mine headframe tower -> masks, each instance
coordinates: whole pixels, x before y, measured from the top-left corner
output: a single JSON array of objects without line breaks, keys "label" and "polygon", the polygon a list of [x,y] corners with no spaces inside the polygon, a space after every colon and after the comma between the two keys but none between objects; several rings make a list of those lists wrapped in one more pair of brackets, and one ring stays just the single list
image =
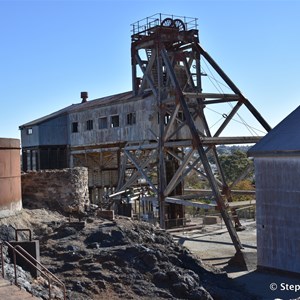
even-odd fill
[{"label": "mine headframe tower", "polygon": [[[241,92],[215,61],[200,45],[197,27],[197,19],[158,14],[132,24],[131,62],[132,68],[132,87],[134,96],[145,97],[150,94],[155,98],[156,110],[158,117],[158,131],[153,133],[153,140],[146,141],[136,144],[127,144],[124,150],[124,169],[129,160],[137,169],[127,179],[121,176],[119,191],[131,185],[139,176],[144,178],[152,189],[158,200],[160,226],[165,229],[165,204],[169,199],[173,203],[180,202],[183,189],[182,180],[190,171],[194,169],[207,179],[210,185],[212,196],[215,200],[237,252],[241,250],[242,246],[228,211],[228,204],[231,200],[231,187],[227,183],[216,150],[216,145],[229,144],[255,143],[262,137],[258,136],[222,136],[223,132],[237,114],[242,105],[267,133],[271,128],[252,104],[245,98]],[[205,92],[203,79],[206,75],[202,70],[202,62],[210,67],[219,77],[231,92]],[[206,107],[226,103],[230,103],[230,112],[223,115],[223,120],[217,130],[212,133],[210,129],[209,119],[206,115]],[[212,170],[208,155],[213,158],[218,170],[218,177]],[[154,169],[158,171],[155,183],[152,174]]]}]

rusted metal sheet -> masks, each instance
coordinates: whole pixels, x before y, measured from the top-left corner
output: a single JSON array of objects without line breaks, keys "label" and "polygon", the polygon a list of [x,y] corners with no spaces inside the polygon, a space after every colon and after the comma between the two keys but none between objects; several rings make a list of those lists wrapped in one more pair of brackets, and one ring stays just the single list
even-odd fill
[{"label": "rusted metal sheet", "polygon": [[12,139],[0,138],[0,217],[11,215],[18,211],[22,208],[21,193],[21,181],[20,158],[20,141],[17,139]]}]

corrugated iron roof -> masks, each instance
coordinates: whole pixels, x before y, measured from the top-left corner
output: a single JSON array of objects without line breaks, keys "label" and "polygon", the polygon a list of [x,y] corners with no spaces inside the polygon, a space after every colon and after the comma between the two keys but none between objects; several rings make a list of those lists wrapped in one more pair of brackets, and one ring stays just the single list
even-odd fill
[{"label": "corrugated iron roof", "polygon": [[248,156],[258,157],[259,156],[289,155],[300,155],[300,105],[289,115],[283,120],[267,134],[256,144],[248,150]]},{"label": "corrugated iron roof", "polygon": [[45,116],[29,122],[19,126],[19,129],[23,129],[23,128],[32,126],[37,125],[49,120],[57,117],[60,116],[67,114],[71,107],[79,104],[73,104],[69,106],[60,110]]},{"label": "corrugated iron roof", "polygon": [[81,103],[70,108],[69,113],[71,113],[77,111],[89,109],[95,107],[106,105],[109,105],[113,103],[117,103],[126,101],[134,97],[132,95],[132,91],[127,91],[129,92],[125,92],[100,98],[99,98],[85,102],[86,103]]},{"label": "corrugated iron roof", "polygon": [[20,129],[27,127],[34,126],[50,120],[57,117],[69,114],[76,111],[85,110],[102,105],[107,105],[120,102],[125,101],[132,98],[132,91],[128,91],[130,92],[126,92],[108,96],[88,101],[83,103],[73,104],[62,109],[45,116],[24,124],[19,126],[19,130]]}]

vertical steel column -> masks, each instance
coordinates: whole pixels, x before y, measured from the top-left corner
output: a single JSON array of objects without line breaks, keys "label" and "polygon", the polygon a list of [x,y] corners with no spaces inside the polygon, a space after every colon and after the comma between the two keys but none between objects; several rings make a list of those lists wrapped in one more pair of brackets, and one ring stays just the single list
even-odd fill
[{"label": "vertical steel column", "polygon": [[202,88],[201,73],[201,66],[200,53],[195,52],[197,53],[195,53],[196,57],[196,66],[195,64],[196,71],[196,75],[197,81],[196,79],[197,85],[197,91],[202,92]]},{"label": "vertical steel column", "polygon": [[138,92],[137,81],[136,74],[137,76],[136,64],[135,57],[135,53],[134,44],[132,44],[131,47],[131,58],[132,76],[132,86],[133,96],[137,96]]},{"label": "vertical steel column", "polygon": [[156,54],[157,64],[158,86],[157,103],[159,110],[158,118],[159,118],[159,128],[158,151],[158,193],[159,211],[159,215],[160,227],[164,229],[165,227],[165,198],[164,191],[166,187],[166,175],[165,164],[164,141],[164,130],[165,132],[164,123],[165,110],[162,102],[163,98],[162,91],[163,78],[162,69],[162,58],[160,54],[160,49],[161,45],[158,41],[156,44],[157,49]]}]

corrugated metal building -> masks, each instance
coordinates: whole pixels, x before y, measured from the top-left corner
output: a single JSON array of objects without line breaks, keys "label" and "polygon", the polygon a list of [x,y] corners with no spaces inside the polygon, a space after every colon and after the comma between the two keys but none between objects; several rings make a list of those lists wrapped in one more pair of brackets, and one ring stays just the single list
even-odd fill
[{"label": "corrugated metal building", "polygon": [[[114,189],[118,183],[121,151],[127,143],[137,143],[154,141],[159,127],[157,105],[155,97],[150,93],[133,97],[132,91],[83,102],[69,106],[51,114],[20,126],[22,143],[22,159],[23,171],[61,168],[79,166],[85,166],[89,168],[89,183],[92,200],[97,203],[103,196],[103,189]],[[192,138],[190,132],[187,127],[172,138],[177,139],[183,140]],[[168,119],[166,116],[166,124]]]},{"label": "corrugated metal building", "polygon": [[300,142],[300,133],[299,129],[300,119],[300,106],[295,110],[272,130],[259,142],[249,150],[248,155],[254,157],[256,185],[257,237],[257,248],[258,266],[268,268],[292,272],[300,273],[300,262],[299,258],[300,248]]},{"label": "corrugated metal building", "polygon": [[[131,142],[149,141],[157,139],[154,133],[158,130],[158,116],[156,100],[152,94],[144,97],[133,97],[131,92],[126,92],[72,105],[46,116],[20,126],[22,143],[23,157],[23,170],[62,168],[72,166],[72,161],[70,161],[72,154],[84,153],[82,147],[91,149],[94,147],[116,144]],[[191,135],[187,127],[186,131],[181,131],[172,139],[190,139]],[[53,159],[54,155],[58,159]],[[50,156],[53,160],[48,160]]]},{"label": "corrugated metal building", "polygon": [[25,124],[19,127],[21,131],[22,153],[22,165],[23,171],[32,170],[48,169],[63,168],[68,166],[67,152],[69,143],[68,122],[68,113],[73,106],[68,107],[46,116]]}]

